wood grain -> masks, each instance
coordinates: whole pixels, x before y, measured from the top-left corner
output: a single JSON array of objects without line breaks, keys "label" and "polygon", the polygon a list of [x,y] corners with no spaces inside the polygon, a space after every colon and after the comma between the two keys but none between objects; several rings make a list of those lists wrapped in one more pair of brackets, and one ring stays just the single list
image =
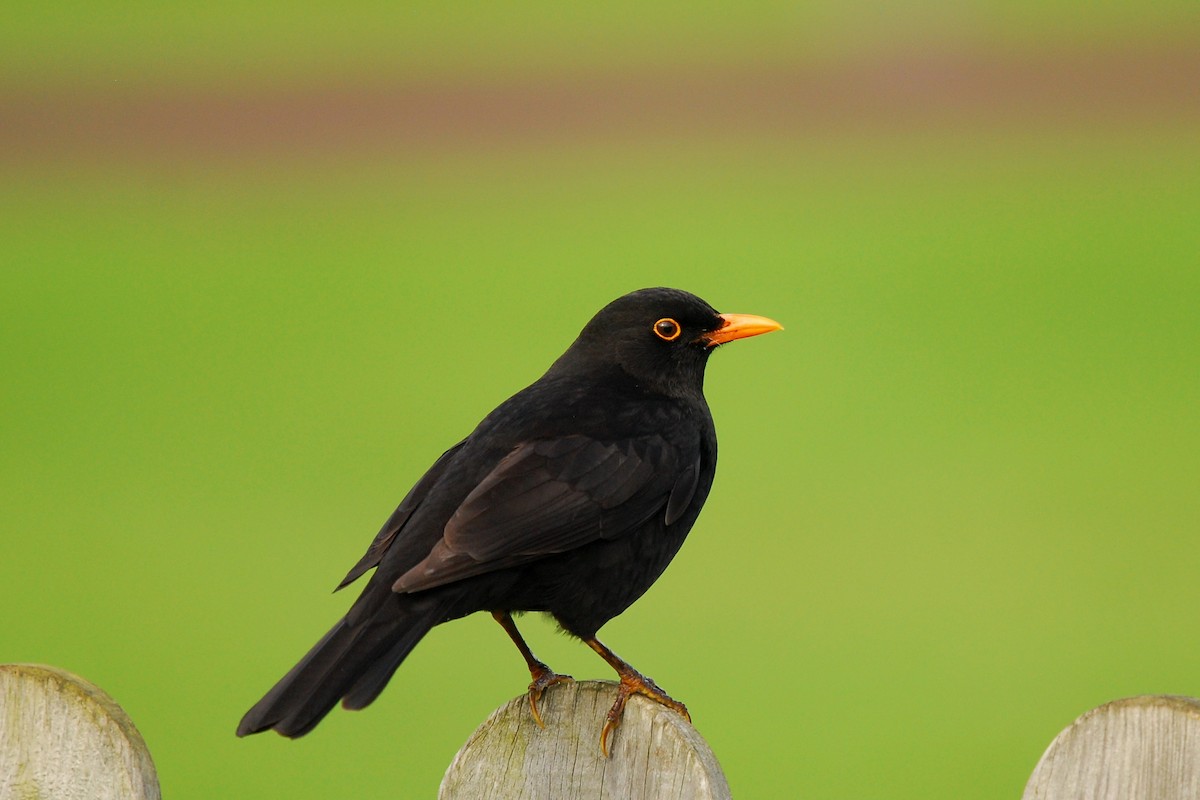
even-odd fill
[{"label": "wood grain", "polygon": [[629,701],[622,724],[613,735],[610,758],[603,757],[598,743],[605,716],[616,697],[616,683],[591,681],[555,685],[546,691],[539,705],[547,728],[542,729],[533,721],[526,696],[522,695],[496,710],[464,744],[446,772],[439,794],[441,799],[466,798],[482,800],[528,800],[582,798],[627,798],[631,800],[712,800],[730,798],[729,786],[714,755],[697,730],[678,713],[636,695]]},{"label": "wood grain", "polygon": [[1023,800],[1062,800],[1080,798],[1092,800],[1200,800],[1200,699],[1160,695],[1136,697],[1114,701],[1086,713],[1056,737],[1040,760],[1025,789]]},{"label": "wood grain", "polygon": [[143,739],[127,715],[107,694],[81,678],[51,666],[0,664],[0,800],[25,800],[45,798],[72,800],[159,800],[160,792],[153,762]]}]

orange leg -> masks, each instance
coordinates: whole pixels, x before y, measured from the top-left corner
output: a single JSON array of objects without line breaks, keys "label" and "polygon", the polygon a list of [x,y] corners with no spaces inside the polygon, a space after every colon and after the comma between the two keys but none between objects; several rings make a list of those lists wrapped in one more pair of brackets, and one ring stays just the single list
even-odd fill
[{"label": "orange leg", "polygon": [[583,640],[610,665],[617,671],[620,679],[617,699],[607,715],[607,720],[601,734],[600,747],[606,758],[609,754],[608,741],[612,733],[620,724],[628,698],[634,694],[640,694],[679,713],[690,722],[691,718],[685,705],[675,700],[668,695],[651,679],[641,674],[595,638]]},{"label": "orange leg", "polygon": [[509,612],[493,611],[493,617],[506,631],[525,659],[532,678],[529,688],[529,699],[532,716],[539,727],[544,728],[545,726],[539,711],[538,702],[547,688],[558,683],[572,681],[571,675],[562,675],[555,673],[544,663],[535,657],[519,632]]}]

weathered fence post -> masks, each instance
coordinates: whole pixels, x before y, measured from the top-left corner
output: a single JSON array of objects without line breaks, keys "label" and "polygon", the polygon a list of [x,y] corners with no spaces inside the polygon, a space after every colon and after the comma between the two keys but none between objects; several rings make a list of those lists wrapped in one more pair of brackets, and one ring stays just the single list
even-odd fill
[{"label": "weathered fence post", "polygon": [[1040,760],[1025,789],[1022,800],[1128,800],[1200,800],[1200,699],[1171,696],[1141,696],[1111,702],[1085,713],[1056,737]]},{"label": "weathered fence post", "polygon": [[25,800],[29,798],[53,798],[63,800],[159,800],[160,791],[153,763],[144,741],[127,715],[109,696],[95,686],[67,672],[45,665],[0,665],[0,800]]},{"label": "weathered fence post", "polygon": [[697,731],[680,714],[636,695],[628,702],[622,723],[610,741],[611,757],[605,759],[600,750],[599,739],[605,716],[616,697],[616,683],[589,681],[553,685],[543,696],[539,705],[546,727],[541,730],[534,721],[524,694],[496,710],[463,745],[445,774],[439,793],[440,799],[467,798],[474,800],[569,800],[573,798],[629,798],[633,800],[716,800],[730,798],[729,786],[712,751]]}]

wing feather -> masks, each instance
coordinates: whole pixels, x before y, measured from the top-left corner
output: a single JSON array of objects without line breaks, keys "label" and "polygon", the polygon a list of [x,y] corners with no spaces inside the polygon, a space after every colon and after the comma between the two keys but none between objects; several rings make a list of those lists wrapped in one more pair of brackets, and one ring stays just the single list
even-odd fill
[{"label": "wing feather", "polygon": [[399,532],[428,493],[430,489],[444,473],[453,458],[465,443],[465,439],[445,451],[416,484],[410,489],[397,508],[383,525],[366,552],[347,574],[334,591],[344,588],[370,569],[378,565]]},{"label": "wing feather", "polygon": [[605,443],[580,435],[525,442],[511,450],[461,503],[429,556],[402,575],[394,584],[395,591],[418,591],[581,547],[597,540],[624,536],[673,503],[687,506],[687,501],[676,500],[680,479],[677,449],[658,435]]}]

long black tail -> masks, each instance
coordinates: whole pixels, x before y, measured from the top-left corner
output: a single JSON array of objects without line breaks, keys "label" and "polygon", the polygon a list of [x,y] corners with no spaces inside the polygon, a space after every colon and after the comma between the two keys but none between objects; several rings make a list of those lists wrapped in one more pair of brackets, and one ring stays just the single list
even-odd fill
[{"label": "long black tail", "polygon": [[447,595],[415,596],[391,593],[390,587],[368,587],[351,612],[334,626],[242,719],[237,730],[238,737],[273,729],[285,736],[295,738],[310,732],[341,699],[345,708],[362,709],[376,698],[404,659],[431,628],[445,620],[455,598]]}]

